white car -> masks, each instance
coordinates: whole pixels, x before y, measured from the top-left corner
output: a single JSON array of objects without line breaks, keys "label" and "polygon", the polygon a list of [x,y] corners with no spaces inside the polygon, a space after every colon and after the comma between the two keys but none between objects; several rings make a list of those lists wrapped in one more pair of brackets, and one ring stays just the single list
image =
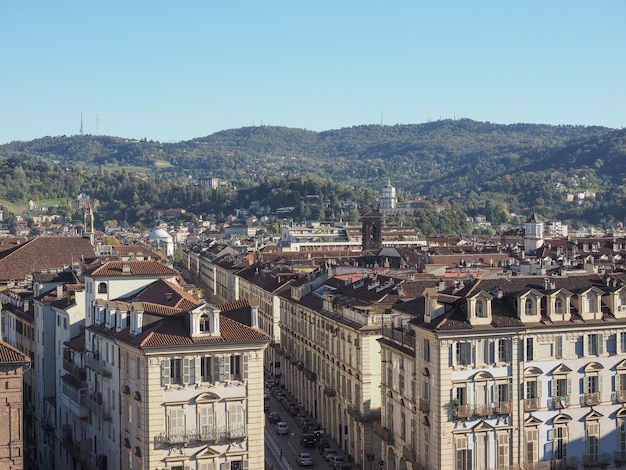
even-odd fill
[{"label": "white car", "polygon": [[290,433],[289,432],[289,431],[287,423],[282,421],[280,421],[276,423],[276,430],[277,434],[282,434],[282,435]]},{"label": "white car", "polygon": [[307,452],[300,452],[298,455],[298,464],[301,466],[313,466],[313,460],[311,454]]}]

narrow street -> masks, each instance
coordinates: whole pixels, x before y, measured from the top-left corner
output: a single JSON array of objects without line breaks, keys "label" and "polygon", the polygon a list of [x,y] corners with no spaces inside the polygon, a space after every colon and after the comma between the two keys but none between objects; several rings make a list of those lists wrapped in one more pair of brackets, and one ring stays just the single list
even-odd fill
[{"label": "narrow street", "polygon": [[[333,469],[332,465],[324,460],[317,447],[309,448],[303,447],[300,443],[301,432],[294,418],[290,416],[283,406],[274,396],[270,394],[270,409],[265,415],[266,422],[265,427],[265,450],[266,470],[270,469],[277,470],[288,470],[301,468],[297,460],[299,452],[306,452],[310,453],[313,459],[313,468],[322,469]],[[271,411],[278,412],[282,421],[286,422],[290,432],[282,435],[277,433],[275,424],[270,422],[268,418]],[[333,448],[338,449],[337,444],[331,440],[330,443]]]}]

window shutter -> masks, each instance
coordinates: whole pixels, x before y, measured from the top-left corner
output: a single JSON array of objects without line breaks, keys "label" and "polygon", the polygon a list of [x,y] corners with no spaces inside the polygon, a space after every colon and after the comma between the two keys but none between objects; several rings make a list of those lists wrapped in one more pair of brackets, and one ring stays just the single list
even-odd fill
[{"label": "window shutter", "polygon": [[602,391],[602,379],[603,379],[602,375],[598,375],[598,390],[597,390],[600,394]]},{"label": "window shutter", "polygon": [[170,374],[170,359],[166,359],[162,361],[161,366],[161,385],[164,386],[170,385],[171,381]]},{"label": "window shutter", "polygon": [[588,393],[590,392],[589,381],[589,377],[585,376],[582,380],[582,393]]},{"label": "window shutter", "polygon": [[243,470],[247,470],[249,469],[248,465],[248,461],[246,460],[244,460],[243,463]]},{"label": "window shutter", "polygon": [[417,358],[423,360],[424,358],[423,356],[422,341],[420,338],[416,338],[415,341],[415,346],[417,353]]},{"label": "window shutter", "polygon": [[247,354],[243,354],[242,357],[242,379],[245,381],[249,380],[248,379],[248,373],[249,359],[249,355]]},{"label": "window shutter", "polygon": [[583,335],[582,339],[583,345],[583,356],[587,356],[589,354],[588,347],[588,337],[587,335]]},{"label": "window shutter", "polygon": [[559,335],[555,337],[555,356],[558,360],[559,359],[563,357],[563,337]]},{"label": "window shutter", "polygon": [[190,362],[189,358],[183,358],[183,384],[189,384],[190,382]]},{"label": "window shutter", "polygon": [[507,353],[506,362],[510,362],[512,361],[512,357],[513,343],[512,339],[508,339],[507,342]]},{"label": "window shutter", "polygon": [[542,382],[540,377],[538,377],[536,383],[536,396],[537,398],[541,398],[542,396]]},{"label": "window shutter", "polygon": [[616,353],[619,354],[623,352],[622,349],[622,334],[624,333],[618,333],[620,332],[616,333],[616,341],[615,339],[616,347]]},{"label": "window shutter", "polygon": [[476,362],[476,353],[475,346],[471,343],[468,342],[468,348],[469,356],[468,354],[469,364],[475,364]]},{"label": "window shutter", "polygon": [[224,363],[223,370],[223,380],[225,381],[229,381],[231,376],[230,375],[230,362],[231,358],[230,355],[226,355],[224,356],[223,357],[223,365]]},{"label": "window shutter", "polygon": [[548,431],[548,435],[547,440],[549,441],[553,441],[553,429],[549,429]]},{"label": "window shutter", "polygon": [[567,380],[567,395],[570,396],[571,396],[571,378],[568,377]]},{"label": "window shutter", "polygon": [[512,401],[513,395],[513,387],[512,383],[509,383],[507,387],[507,394],[506,401]]},{"label": "window shutter", "polygon": [[454,367],[456,364],[456,353],[455,346],[456,348],[456,343],[453,343],[449,348],[449,363],[451,367]]},{"label": "window shutter", "polygon": [[487,345],[488,353],[488,360],[487,362],[491,364],[495,363],[495,342],[493,341],[488,341],[488,347]]},{"label": "window shutter", "polygon": [[221,363],[221,356],[214,356],[213,359],[212,377],[212,381],[214,382],[218,382],[222,380],[222,368],[220,367]]},{"label": "window shutter", "polygon": [[498,384],[497,383],[494,387],[494,402],[496,403],[500,402],[500,388]]},{"label": "window shutter", "polygon": [[598,354],[598,355],[602,355],[604,352],[604,338],[603,334],[597,334]]},{"label": "window shutter", "polygon": [[194,368],[193,366],[194,372],[193,380],[194,384],[197,380],[198,382],[202,381],[201,368],[201,363],[204,359],[198,356],[195,356],[194,361]]}]

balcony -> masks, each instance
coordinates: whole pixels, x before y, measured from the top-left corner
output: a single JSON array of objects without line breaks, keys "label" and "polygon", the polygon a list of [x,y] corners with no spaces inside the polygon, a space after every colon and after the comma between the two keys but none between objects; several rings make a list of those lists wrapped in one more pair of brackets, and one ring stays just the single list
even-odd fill
[{"label": "balcony", "polygon": [[568,396],[554,396],[556,397],[552,397],[552,408],[555,409],[564,409],[570,406],[570,397]]},{"label": "balcony", "polygon": [[99,392],[95,392],[93,393],[84,395],[83,398],[84,403],[87,408],[88,409],[102,419],[109,422],[112,418],[109,412],[105,408],[102,398],[102,394]]},{"label": "balcony", "polygon": [[393,430],[381,425],[380,422],[375,422],[373,426],[374,432],[381,437],[382,441],[393,446],[394,440]]},{"label": "balcony", "polygon": [[595,392],[593,393],[585,393],[584,396],[584,405],[589,406],[597,405],[601,403],[601,397],[599,392]]},{"label": "balcony", "polygon": [[93,353],[88,353],[85,357],[85,362],[87,367],[104,376],[105,377],[111,377],[112,373],[110,368],[104,360],[100,360],[98,355]]},{"label": "balcony", "polygon": [[324,390],[325,394],[329,397],[335,397],[336,395],[336,391],[334,388],[327,386]]},{"label": "balcony", "polygon": [[84,367],[79,367],[75,365],[70,361],[64,358],[63,361],[63,369],[72,375],[82,381],[86,380],[86,372]]},{"label": "balcony", "polygon": [[420,398],[419,401],[419,410],[425,413],[429,413],[430,411],[430,401],[426,399]]},{"label": "balcony", "polygon": [[305,369],[305,371],[304,373],[306,378],[311,381],[316,381],[317,377],[316,373],[309,369]]},{"label": "balcony", "polygon": [[510,415],[512,411],[512,402],[510,401],[503,401],[501,402],[497,402],[495,408],[495,413],[498,415]]},{"label": "balcony", "polygon": [[493,404],[491,403],[479,403],[474,405],[474,416],[479,417],[487,417],[492,415],[493,411]]},{"label": "balcony", "polygon": [[472,409],[471,405],[467,404],[460,404],[456,405],[456,403],[453,408],[453,417],[457,419],[467,419],[471,417],[472,415]]},{"label": "balcony", "polygon": [[62,446],[69,452],[72,457],[80,462],[87,462],[90,450],[90,440],[87,439],[75,441],[73,438],[72,426],[64,425],[62,431]]},{"label": "balcony", "polygon": [[155,445],[160,445],[175,446],[192,442],[216,442],[224,440],[238,440],[247,437],[248,434],[246,425],[232,425],[228,427],[214,427],[204,426],[197,430],[192,428],[169,433],[161,433],[155,437]]},{"label": "balcony", "polygon": [[412,462],[416,462],[416,452],[414,447],[410,445],[404,445],[403,448],[403,457],[408,461]]},{"label": "balcony", "polygon": [[626,467],[626,450],[624,450],[615,452],[613,458],[617,467]]},{"label": "balcony", "polygon": [[618,391],[614,392],[614,401],[618,403],[626,403],[626,390],[616,390]]},{"label": "balcony", "polygon": [[611,462],[610,454],[599,454],[601,455],[595,454],[597,455],[588,455],[583,457],[583,468],[604,468],[608,467]]},{"label": "balcony", "polygon": [[540,409],[540,398],[536,397],[532,398],[530,398],[524,399],[523,403],[524,407],[524,411],[528,412],[532,411],[536,411]]}]

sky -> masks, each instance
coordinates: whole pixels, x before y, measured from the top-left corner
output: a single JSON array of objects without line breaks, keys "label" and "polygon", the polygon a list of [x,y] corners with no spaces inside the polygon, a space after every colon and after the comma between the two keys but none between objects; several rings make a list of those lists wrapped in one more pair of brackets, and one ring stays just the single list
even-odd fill
[{"label": "sky", "polygon": [[269,125],[322,131],[365,124],[417,124],[435,120],[467,118],[501,124],[522,123],[593,125],[621,128],[626,120],[626,0],[480,1],[421,1],[318,0],[314,1],[109,0],[105,1],[4,1],[0,6],[0,143],[54,136],[84,134],[178,142],[234,128]]}]

